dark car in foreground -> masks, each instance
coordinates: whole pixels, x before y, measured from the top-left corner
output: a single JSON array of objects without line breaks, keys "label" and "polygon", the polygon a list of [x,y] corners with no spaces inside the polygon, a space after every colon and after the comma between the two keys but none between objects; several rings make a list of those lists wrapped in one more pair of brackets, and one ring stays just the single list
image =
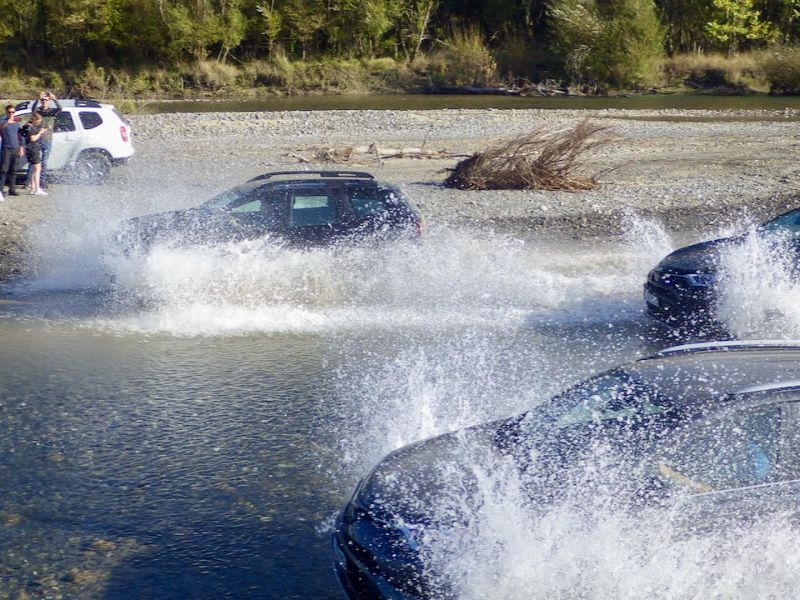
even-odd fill
[{"label": "dark car in foreground", "polygon": [[[545,510],[577,486],[579,502],[586,502],[614,481],[614,497],[620,496],[620,510],[638,510],[679,505],[690,521],[708,523],[727,514],[752,517],[780,509],[796,510],[800,499],[800,342],[761,341],[686,345],[672,348],[601,374],[575,386],[527,413],[419,442],[390,453],[361,482],[337,520],[332,540],[335,573],[348,599],[412,599],[457,596],[444,574],[425,562],[437,540],[436,530],[465,526],[471,516],[459,514],[459,507],[469,506],[475,477],[468,457],[478,449],[491,465],[509,465],[518,473],[533,510]],[[591,474],[587,479],[574,478],[576,470]],[[453,503],[442,510],[443,498],[455,499]],[[601,468],[594,462],[602,454]]]},{"label": "dark car in foreground", "polygon": [[800,266],[800,209],[795,209],[760,225],[750,234],[706,241],[676,250],[664,258],[648,275],[644,288],[644,298],[648,314],[660,322],[675,329],[710,331],[719,326],[717,314],[718,289],[721,253],[745,242],[748,235],[756,235],[778,252],[784,253],[794,265]]},{"label": "dark car in foreground", "polygon": [[394,187],[379,183],[369,173],[345,171],[283,171],[263,174],[225,192],[199,206],[186,209],[137,217],[124,222],[116,238],[125,252],[148,251],[155,243],[194,244],[210,244],[239,241],[270,236],[293,245],[324,245],[368,238],[419,237],[422,233],[424,221],[403,193]]}]

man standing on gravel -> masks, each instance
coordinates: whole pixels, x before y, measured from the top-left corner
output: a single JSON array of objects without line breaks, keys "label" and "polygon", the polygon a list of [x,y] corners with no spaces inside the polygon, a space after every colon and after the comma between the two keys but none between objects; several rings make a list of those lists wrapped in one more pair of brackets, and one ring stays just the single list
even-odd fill
[{"label": "man standing on gravel", "polygon": [[0,150],[0,197],[7,181],[9,189],[8,195],[13,196],[19,195],[16,191],[16,169],[17,157],[23,156],[23,150],[19,133],[20,127],[18,119],[15,116],[15,106],[10,104],[5,107],[5,117],[0,123],[0,139],[2,143],[2,150]]},{"label": "man standing on gravel", "polygon": [[[32,114],[40,114],[43,118],[43,123],[42,127],[45,132],[41,139],[41,163],[40,186],[41,190],[47,188],[47,180],[46,171],[47,159],[52,146],[52,136],[55,117],[62,111],[62,106],[51,92],[46,92],[42,91],[33,105],[31,110]],[[27,181],[31,181],[32,171],[32,166],[29,164]],[[54,107],[50,106],[51,100],[55,105]]]}]

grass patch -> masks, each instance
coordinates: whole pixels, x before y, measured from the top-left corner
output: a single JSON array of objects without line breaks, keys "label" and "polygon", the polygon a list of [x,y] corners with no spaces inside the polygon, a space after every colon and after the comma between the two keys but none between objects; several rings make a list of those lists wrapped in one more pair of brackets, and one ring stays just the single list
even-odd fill
[{"label": "grass patch", "polygon": [[760,70],[769,84],[769,93],[774,94],[800,94],[800,47],[777,46],[760,54]]},{"label": "grass patch", "polygon": [[762,69],[764,51],[754,51],[733,55],[715,53],[706,54],[694,53],[682,54],[662,60],[658,66],[662,74],[662,84],[669,87],[719,91],[724,90],[740,93],[767,91],[769,85]]}]

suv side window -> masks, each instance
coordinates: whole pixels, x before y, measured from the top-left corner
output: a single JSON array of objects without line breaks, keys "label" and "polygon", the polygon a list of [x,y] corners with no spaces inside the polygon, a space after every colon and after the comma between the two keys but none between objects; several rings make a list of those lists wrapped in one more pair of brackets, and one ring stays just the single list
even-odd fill
[{"label": "suv side window", "polygon": [[101,115],[96,112],[82,111],[78,114],[83,127],[86,130],[95,128],[102,124],[103,122]]},{"label": "suv side window", "polygon": [[54,127],[53,125],[54,132],[69,132],[77,130],[71,113],[65,110],[57,114],[54,121]]},{"label": "suv side window", "polygon": [[250,193],[245,197],[239,200],[237,204],[231,208],[230,212],[235,214],[238,220],[246,219],[253,222],[259,221],[270,229],[282,228],[285,221],[285,198],[279,195],[271,194],[263,187]]},{"label": "suv side window", "polygon": [[293,227],[308,227],[329,225],[335,222],[337,217],[337,205],[335,199],[328,195],[303,195],[295,194],[291,196],[290,211],[290,225]]},{"label": "suv side window", "polygon": [[260,212],[262,209],[262,199],[248,199],[247,201],[232,208],[230,212],[235,213],[249,213]]},{"label": "suv side window", "polygon": [[698,491],[707,491],[737,488],[800,478],[800,404],[796,402],[762,406],[727,412],[723,416],[710,418],[689,429],[668,447],[662,449],[659,470],[663,476]]},{"label": "suv side window", "polygon": [[357,217],[363,219],[378,214],[386,212],[386,207],[382,199],[373,196],[371,197],[366,194],[358,194],[353,196],[350,200]]}]

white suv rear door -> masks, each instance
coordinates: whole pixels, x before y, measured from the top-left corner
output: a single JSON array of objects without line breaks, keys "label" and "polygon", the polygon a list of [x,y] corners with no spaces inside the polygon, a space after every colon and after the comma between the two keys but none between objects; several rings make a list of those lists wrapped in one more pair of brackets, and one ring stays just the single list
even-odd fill
[{"label": "white suv rear door", "polygon": [[54,124],[53,141],[51,151],[47,163],[48,170],[62,169],[73,160],[80,148],[80,135],[79,126],[76,122],[73,113],[68,110],[62,110],[55,118]]}]

